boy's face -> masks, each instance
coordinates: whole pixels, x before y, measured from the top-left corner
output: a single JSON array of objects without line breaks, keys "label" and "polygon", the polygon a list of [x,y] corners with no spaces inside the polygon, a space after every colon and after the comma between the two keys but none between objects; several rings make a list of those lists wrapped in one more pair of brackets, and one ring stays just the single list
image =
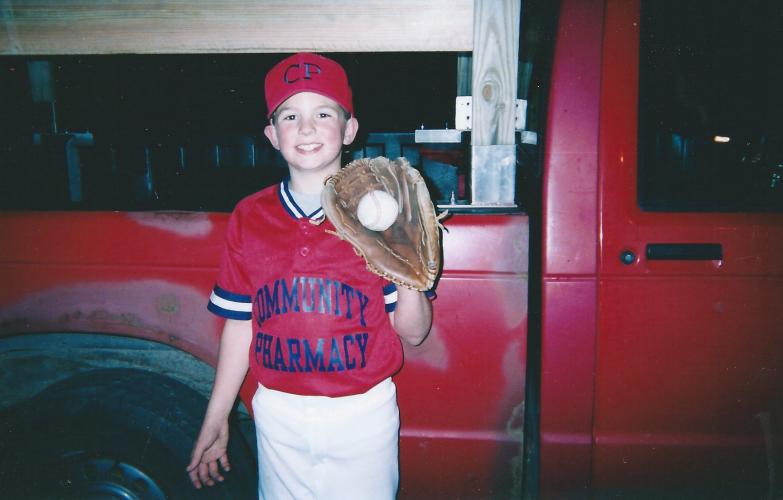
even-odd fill
[{"label": "boy's face", "polygon": [[300,92],[292,96],[282,103],[276,111],[274,123],[267,126],[264,131],[273,146],[280,151],[289,166],[292,176],[297,172],[323,173],[329,175],[339,170],[342,146],[352,142],[358,129],[358,122],[352,117],[346,121],[342,108],[330,98],[311,92]]}]

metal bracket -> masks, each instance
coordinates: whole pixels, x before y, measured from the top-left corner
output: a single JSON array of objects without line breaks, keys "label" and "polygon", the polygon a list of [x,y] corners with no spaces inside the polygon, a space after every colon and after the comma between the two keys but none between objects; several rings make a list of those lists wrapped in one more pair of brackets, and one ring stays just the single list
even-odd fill
[{"label": "metal bracket", "polygon": [[415,143],[462,143],[462,138],[463,130],[455,129],[417,129],[415,132]]},{"label": "metal bracket", "polygon": [[[419,129],[415,130],[415,143],[450,143],[457,144],[463,142],[463,132],[472,131],[472,115],[471,110],[472,96],[458,96],[456,99],[455,112],[455,129]],[[518,142],[522,144],[537,144],[537,135],[535,132],[524,130],[526,123],[527,101],[522,99],[517,99],[515,110],[515,128],[519,136]]]},{"label": "metal bracket", "polygon": [[471,205],[489,207],[515,207],[516,158],[516,149],[514,145],[489,145],[487,146],[472,146],[471,171]]},{"label": "metal bracket", "polygon": [[[456,96],[455,117],[455,128],[461,130],[472,130],[472,96]],[[526,123],[527,100],[517,99],[515,107],[515,130],[524,130]]]}]

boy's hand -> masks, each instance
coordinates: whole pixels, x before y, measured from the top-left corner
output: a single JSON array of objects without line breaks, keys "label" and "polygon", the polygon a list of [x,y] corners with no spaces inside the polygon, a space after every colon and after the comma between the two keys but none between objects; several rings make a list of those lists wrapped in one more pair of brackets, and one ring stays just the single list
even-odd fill
[{"label": "boy's hand", "polygon": [[220,471],[220,467],[225,471],[230,471],[230,465],[227,454],[227,448],[229,436],[228,422],[224,421],[218,426],[203,425],[191,455],[191,461],[187,467],[187,471],[195,488],[200,489],[203,485],[212,486],[217,482],[222,482],[224,478]]}]

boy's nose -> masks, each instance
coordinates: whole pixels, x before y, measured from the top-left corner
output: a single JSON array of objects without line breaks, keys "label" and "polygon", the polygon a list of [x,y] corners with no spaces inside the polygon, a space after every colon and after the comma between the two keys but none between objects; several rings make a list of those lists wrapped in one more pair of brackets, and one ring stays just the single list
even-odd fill
[{"label": "boy's nose", "polygon": [[304,119],[306,120],[301,120],[299,128],[299,133],[302,134],[308,134],[313,133],[315,129],[314,125],[311,120]]}]

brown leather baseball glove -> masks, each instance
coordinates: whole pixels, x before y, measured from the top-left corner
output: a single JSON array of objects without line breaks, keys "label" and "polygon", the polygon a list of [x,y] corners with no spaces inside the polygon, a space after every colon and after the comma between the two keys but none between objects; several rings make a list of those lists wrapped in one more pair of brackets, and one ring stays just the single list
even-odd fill
[{"label": "brown leather baseball glove", "polygon": [[[421,174],[403,157],[392,161],[383,157],[364,158],[353,161],[327,180],[321,198],[323,210],[336,229],[336,235],[352,244],[356,253],[365,259],[368,269],[396,284],[420,291],[431,289],[441,267],[440,235],[439,231],[442,227]],[[397,218],[387,230],[375,231],[365,228],[358,219],[357,206],[364,195],[375,190],[385,191],[395,199],[399,206]]]}]

